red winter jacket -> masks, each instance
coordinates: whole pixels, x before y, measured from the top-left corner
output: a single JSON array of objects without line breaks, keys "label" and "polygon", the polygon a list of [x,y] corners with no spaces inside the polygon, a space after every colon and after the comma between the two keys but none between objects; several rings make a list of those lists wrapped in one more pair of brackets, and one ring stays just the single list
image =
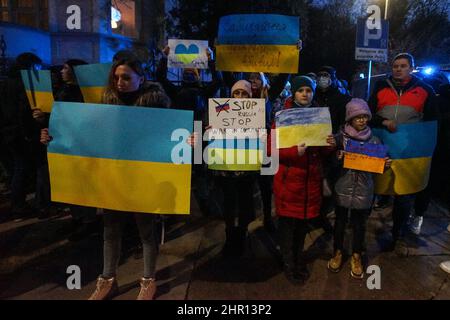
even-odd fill
[{"label": "red winter jacket", "polygon": [[[334,150],[330,147],[308,147],[305,154],[299,157],[296,145],[294,147],[279,149],[279,169],[275,175],[273,189],[275,200],[276,211],[278,216],[290,217],[300,219],[311,219],[319,216],[322,198],[322,181],[323,177],[322,162],[325,157]],[[283,109],[288,109],[294,106],[290,98],[286,103]],[[270,146],[271,134],[268,138],[269,154],[270,152]],[[271,127],[275,130],[275,122]]]}]

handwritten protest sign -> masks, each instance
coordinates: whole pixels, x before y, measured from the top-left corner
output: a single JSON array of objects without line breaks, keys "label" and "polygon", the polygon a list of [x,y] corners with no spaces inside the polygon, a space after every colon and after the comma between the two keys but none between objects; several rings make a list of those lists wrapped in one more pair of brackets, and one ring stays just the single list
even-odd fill
[{"label": "handwritten protest sign", "polygon": [[208,69],[208,58],[206,52],[207,47],[208,49],[208,41],[192,40],[185,40],[169,39],[168,44],[170,49],[170,53],[168,57],[168,68],[187,68]]},{"label": "handwritten protest sign", "polygon": [[280,15],[260,14],[244,14],[240,15],[233,15],[222,17],[219,24],[218,43],[216,47],[217,59],[217,70],[230,71],[255,72],[270,72],[297,73],[299,53],[297,46],[300,30],[298,17],[293,17]]},{"label": "handwritten protest sign", "polygon": [[278,148],[287,148],[304,143],[308,146],[328,146],[326,141],[328,135],[332,132],[330,112],[328,108],[292,108],[277,112],[275,117],[276,127],[276,139]]},{"label": "handwritten protest sign", "polygon": [[346,152],[344,156],[344,168],[356,170],[382,174],[384,172],[385,160],[380,158],[372,157],[362,154]]},{"label": "handwritten protest sign", "polygon": [[347,142],[345,149],[346,152],[353,153],[363,154],[371,157],[384,158],[387,156],[388,147],[387,145],[371,143],[366,143],[353,140],[349,139]]},{"label": "handwritten protest sign", "polygon": [[262,128],[265,128],[265,103],[264,99],[217,99],[209,99],[209,123],[215,130],[220,129],[222,133],[225,133],[224,129],[236,129],[232,131],[237,134],[244,133],[245,131]]}]

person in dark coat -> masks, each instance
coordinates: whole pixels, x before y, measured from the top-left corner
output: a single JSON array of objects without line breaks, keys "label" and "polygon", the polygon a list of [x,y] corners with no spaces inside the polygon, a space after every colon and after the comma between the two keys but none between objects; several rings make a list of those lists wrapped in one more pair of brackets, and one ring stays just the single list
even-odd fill
[{"label": "person in dark coat", "polygon": [[21,77],[20,70],[28,70],[33,69],[37,70],[41,68],[42,60],[33,53],[26,52],[19,55],[16,59],[8,74],[8,78],[0,85],[0,131],[1,138],[4,146],[10,154],[12,159],[11,195],[12,215],[16,218],[28,217],[32,214],[32,210],[26,203],[26,198],[28,182],[29,177],[34,176],[33,166],[39,165],[38,160],[41,153],[39,141],[39,127],[33,119],[32,113]]}]

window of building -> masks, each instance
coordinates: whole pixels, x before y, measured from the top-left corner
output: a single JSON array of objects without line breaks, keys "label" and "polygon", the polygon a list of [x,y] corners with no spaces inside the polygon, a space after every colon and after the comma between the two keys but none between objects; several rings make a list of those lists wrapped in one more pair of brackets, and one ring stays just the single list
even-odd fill
[{"label": "window of building", "polygon": [[113,33],[133,38],[137,38],[136,25],[136,0],[111,0],[111,27]]},{"label": "window of building", "polygon": [[38,28],[45,30],[48,30],[48,0],[0,0],[0,21],[5,21],[28,26]]}]

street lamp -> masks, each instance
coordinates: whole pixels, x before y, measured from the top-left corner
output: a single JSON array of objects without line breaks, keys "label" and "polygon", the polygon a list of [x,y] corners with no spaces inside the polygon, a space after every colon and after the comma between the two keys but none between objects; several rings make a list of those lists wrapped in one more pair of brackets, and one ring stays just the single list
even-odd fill
[{"label": "street lamp", "polygon": [[389,0],[386,0],[385,7],[385,12],[384,19],[387,20],[387,14],[388,10]]}]

